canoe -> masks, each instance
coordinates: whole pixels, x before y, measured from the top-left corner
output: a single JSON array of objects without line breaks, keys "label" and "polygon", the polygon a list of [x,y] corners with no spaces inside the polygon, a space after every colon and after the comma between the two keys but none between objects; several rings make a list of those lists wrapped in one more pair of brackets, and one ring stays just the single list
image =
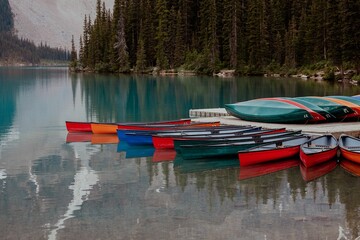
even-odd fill
[{"label": "canoe", "polygon": [[[158,149],[164,149],[169,148],[173,149],[175,147],[174,140],[182,141],[178,144],[194,144],[195,141],[203,143],[203,139],[207,144],[208,140],[212,140],[221,139],[227,138],[227,139],[244,137],[257,136],[263,134],[268,134],[281,132],[285,132],[285,128],[279,129],[272,129],[274,130],[268,129],[254,128],[252,129],[241,130],[233,133],[217,134],[190,135],[175,136],[158,134],[153,135],[152,138],[154,147]],[[186,140],[190,140],[187,143]]]},{"label": "canoe", "polygon": [[297,158],[289,158],[291,159],[278,160],[280,161],[267,162],[259,164],[252,165],[246,166],[241,166],[239,172],[239,180],[243,180],[251,178],[257,177],[284,170],[290,168],[294,167],[299,166],[299,162]]},{"label": "canoe", "polygon": [[260,99],[256,99],[232,104],[225,104],[225,108],[227,112],[231,115],[244,120],[249,121],[261,122],[274,123],[305,123],[314,120],[310,113],[306,110],[285,102],[273,100]]},{"label": "canoe", "polygon": [[175,149],[176,151],[182,158],[187,159],[211,158],[220,157],[236,157],[239,151],[245,150],[254,147],[267,143],[274,143],[281,144],[281,142],[292,139],[301,138],[303,136],[293,136],[280,136],[268,139],[263,139],[259,141],[255,140],[250,140],[242,142],[238,142],[217,144],[190,145],[181,145]]},{"label": "canoe", "polygon": [[337,96],[327,96],[327,97],[339,99],[347,101],[355,104],[360,106],[360,99],[357,99],[353,97],[347,96],[335,95]]},{"label": "canoe", "polygon": [[336,157],[338,149],[338,141],[334,136],[330,134],[319,136],[305,143],[300,146],[300,159],[305,167],[310,167],[328,161]]},{"label": "canoe", "polygon": [[351,97],[354,98],[358,100],[360,100],[360,95],[355,95]]},{"label": "canoe", "polygon": [[339,138],[339,146],[341,154],[342,157],[346,159],[354,162],[360,164],[360,139],[344,134],[341,134]]},{"label": "canoe", "polygon": [[[296,99],[286,98],[282,98],[278,97],[280,98],[262,98],[266,100],[271,100],[278,101],[290,104],[299,108],[306,110],[312,117],[312,119],[308,121],[312,123],[328,120],[323,115],[318,112],[320,112],[326,115],[326,113],[324,110],[317,106],[313,104],[304,102],[302,100]],[[330,113],[329,116],[330,118]]]},{"label": "canoe", "polygon": [[352,102],[345,100],[337,98],[331,97],[321,97],[324,99],[332,101],[336,103],[341,104],[350,108],[353,110],[353,113],[348,113],[344,119],[355,120],[359,120],[360,116],[360,105],[358,105]]},{"label": "canoe", "polygon": [[330,100],[325,99],[321,97],[309,96],[305,96],[307,97],[297,97],[292,99],[297,99],[305,101],[313,104],[323,109],[333,115],[337,120],[341,120],[349,114],[354,112],[350,107],[340,104]]},{"label": "canoe", "polygon": [[257,133],[252,134],[244,136],[231,137],[221,138],[209,138],[205,139],[201,138],[176,138],[172,141],[174,141],[174,149],[177,150],[183,145],[190,145],[194,146],[199,145],[211,145],[229,143],[229,144],[234,143],[238,143],[252,141],[260,145],[265,140],[282,137],[292,136],[301,134],[301,131],[284,131],[284,129],[275,129],[273,130],[267,130],[267,132]]},{"label": "canoe", "polygon": [[[134,133],[132,132],[124,134],[126,135],[125,140],[130,144],[145,144],[154,145],[155,148],[157,146],[158,146],[158,142],[156,142],[156,145],[154,143],[154,136],[164,136],[167,138],[175,138],[173,137],[181,138],[184,136],[189,137],[205,138],[216,137],[220,138],[221,137],[225,137],[238,136],[242,135],[243,132],[247,132],[250,134],[251,132],[255,132],[256,130],[260,128],[261,127],[256,127],[258,128],[246,129],[237,129],[229,131],[230,130],[226,130],[225,133],[208,133],[211,131],[189,131],[185,133],[184,132],[182,136],[178,134],[178,132],[164,134],[164,133],[151,134],[145,133]],[[262,130],[258,130],[259,132]],[[155,141],[157,141],[157,139],[155,139]]]},{"label": "canoe", "polygon": [[189,135],[210,134],[214,134],[230,132],[238,130],[249,129],[261,129],[261,127],[254,127],[249,125],[245,126],[222,125],[221,126],[217,126],[207,127],[200,126],[188,128],[182,128],[184,127],[177,128],[173,128],[161,130],[135,130],[121,129],[117,129],[117,133],[119,140],[127,140],[127,134],[132,133],[136,133],[142,135],[147,135],[151,137],[156,134],[162,134],[185,135]]},{"label": "canoe", "polygon": [[151,126],[155,128],[164,128],[168,126],[172,126],[170,127],[177,126],[184,126],[199,125],[195,123],[191,123],[191,119],[180,119],[178,120],[163,121],[153,122],[138,122],[116,123],[105,123],[95,122],[91,123],[91,130],[93,133],[102,134],[116,134],[118,128],[126,127],[131,128],[143,128],[147,126]]},{"label": "canoe", "polygon": [[254,130],[261,129],[261,127],[231,127],[227,128],[209,127],[196,127],[192,128],[186,128],[167,130],[148,130],[150,131],[144,130],[117,130],[119,140],[120,139],[135,144],[153,144],[153,135],[168,135],[176,137],[187,136],[202,136],[226,134],[233,134],[244,131],[249,131]]},{"label": "canoe", "polygon": [[306,107],[319,114],[323,117],[324,117],[326,121],[335,121],[336,119],[336,117],[332,114],[326,110],[320,107],[319,106],[307,101],[303,100],[299,98],[289,98],[287,98],[292,100],[290,101],[296,102]]},{"label": "canoe", "polygon": [[91,142],[92,134],[91,132],[69,132],[66,137],[66,143],[79,142]]},{"label": "canoe", "polygon": [[83,122],[69,121],[65,121],[65,124],[68,132],[92,132],[91,127],[91,122]]},{"label": "canoe", "polygon": [[118,128],[116,123],[91,123],[91,129],[94,134],[111,134],[116,133],[117,128]]},{"label": "canoe", "polygon": [[352,175],[360,177],[360,164],[347,160],[341,160],[340,162],[340,166]]},{"label": "canoe", "polygon": [[124,130],[154,130],[152,131],[161,130],[166,130],[178,128],[187,128],[206,127],[215,127],[220,126],[220,121],[217,121],[213,122],[193,122],[185,124],[145,124],[141,125],[139,124],[135,125],[123,124],[119,124],[117,125],[117,129]]},{"label": "canoe", "polygon": [[307,167],[302,164],[300,164],[300,170],[303,180],[309,182],[314,180],[329,173],[334,170],[337,166],[337,162],[335,160],[333,161],[329,161],[318,164],[311,167]]},{"label": "canoe", "polygon": [[300,147],[300,145],[307,141],[312,137],[308,136],[301,136],[290,139],[272,143],[262,145],[252,148],[244,150],[238,152],[238,157],[240,162],[240,166],[246,166],[268,162],[298,156]]}]

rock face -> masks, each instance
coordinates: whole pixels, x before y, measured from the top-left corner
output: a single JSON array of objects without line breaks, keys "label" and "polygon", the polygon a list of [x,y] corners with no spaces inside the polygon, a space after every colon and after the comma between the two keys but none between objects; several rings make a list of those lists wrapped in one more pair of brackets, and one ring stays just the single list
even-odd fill
[{"label": "rock face", "polygon": [[[35,44],[46,43],[52,47],[71,49],[71,39],[73,34],[74,36],[76,46],[78,46],[79,38],[83,31],[84,15],[90,15],[93,22],[95,18],[96,10],[96,0],[58,0],[54,1],[44,0],[9,0],[10,5],[14,16],[14,25],[16,32],[19,37],[26,38],[32,40]],[[105,2],[106,8],[112,11],[114,0],[101,0]]]}]

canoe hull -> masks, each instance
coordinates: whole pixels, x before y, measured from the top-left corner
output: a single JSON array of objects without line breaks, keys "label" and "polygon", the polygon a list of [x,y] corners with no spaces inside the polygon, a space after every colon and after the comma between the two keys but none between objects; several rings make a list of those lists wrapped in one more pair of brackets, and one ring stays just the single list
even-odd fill
[{"label": "canoe hull", "polygon": [[300,158],[302,162],[305,167],[311,167],[328,161],[336,157],[337,155],[337,148],[332,149],[328,150],[313,154],[306,154],[302,151],[300,151]]},{"label": "canoe hull", "polygon": [[282,148],[274,149],[265,151],[253,152],[240,152],[238,153],[238,157],[240,162],[240,166],[247,166],[272,161],[293,157],[299,154],[299,146],[292,146],[294,147]]},{"label": "canoe hull", "polygon": [[313,97],[309,96],[307,97],[299,97],[295,98],[300,100],[308,102],[320,107],[331,114],[335,117],[334,121],[341,120],[347,117],[345,116],[347,115],[354,112],[352,109],[344,105],[337,103],[333,101],[329,100],[319,97]]},{"label": "canoe hull", "polygon": [[337,156],[338,148],[338,142],[336,138],[332,135],[328,134],[328,135],[319,136],[305,143],[300,146],[300,159],[305,167],[311,167],[321,163],[329,161]]},{"label": "canoe hull", "polygon": [[253,100],[231,104],[226,104],[225,107],[226,110],[229,114],[241,119],[248,121],[262,122],[273,123],[305,123],[313,119],[311,115],[308,111],[287,103],[273,100],[259,99]]},{"label": "canoe hull", "polygon": [[213,158],[214,157],[237,157],[239,151],[243,151],[248,149],[254,147],[261,145],[265,143],[277,143],[279,144],[284,141],[301,137],[302,136],[279,136],[279,137],[267,139],[263,139],[261,142],[257,141],[250,141],[218,144],[194,145],[179,145],[175,150],[185,159]]},{"label": "canoe hull", "polygon": [[360,139],[350,136],[343,134],[339,136],[339,146],[341,154],[342,157],[355,163],[360,164]]},{"label": "canoe hull", "polygon": [[226,138],[226,137],[231,138],[237,137],[241,138],[242,137],[246,138],[256,134],[267,134],[281,132],[285,132],[285,128],[280,129],[268,130],[262,130],[259,128],[254,128],[250,129],[246,129],[242,130],[234,131],[234,133],[216,134],[200,134],[196,135],[196,134],[181,135],[172,137],[173,136],[159,135],[153,135],[153,143],[155,148],[162,149],[175,149],[174,139],[178,140],[186,144],[186,140],[188,140],[188,143],[193,144],[196,142],[201,144],[208,143],[207,139]]},{"label": "canoe hull", "polygon": [[65,122],[66,126],[68,132],[88,132],[92,133],[91,124],[90,122],[81,122],[67,121]]},{"label": "canoe hull", "polygon": [[91,128],[93,133],[96,134],[116,134],[117,126],[117,124],[109,123],[91,123]]}]

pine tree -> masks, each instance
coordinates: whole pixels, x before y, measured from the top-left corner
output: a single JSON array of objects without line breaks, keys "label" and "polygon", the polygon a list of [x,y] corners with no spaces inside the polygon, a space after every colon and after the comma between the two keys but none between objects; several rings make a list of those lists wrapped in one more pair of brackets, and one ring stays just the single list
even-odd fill
[{"label": "pine tree", "polygon": [[136,65],[135,69],[137,72],[141,72],[145,70],[146,68],[146,54],[143,37],[142,34],[139,36],[138,49],[137,47],[136,61]]},{"label": "pine tree", "polygon": [[354,63],[355,67],[356,67],[358,72],[360,71],[360,38],[359,40],[360,35],[359,31],[360,27],[360,5],[359,1],[349,0],[340,0],[340,5],[342,21],[342,48],[341,46],[342,52],[342,57],[344,61]]},{"label": "pine tree", "polygon": [[70,59],[71,61],[70,66],[75,69],[77,66],[77,53],[75,48],[74,37],[72,34],[71,47],[72,45],[71,52],[71,59]]},{"label": "pine tree", "polygon": [[178,10],[176,18],[176,33],[175,40],[174,59],[174,66],[177,67],[178,67],[183,63],[186,51],[186,48],[184,36],[184,27],[182,19],[180,10]]},{"label": "pine tree", "polygon": [[156,31],[156,38],[157,42],[156,49],[156,64],[159,69],[164,69],[168,68],[169,64],[168,59],[165,53],[165,49],[168,38],[167,26],[168,22],[167,23],[168,18],[167,1],[165,0],[157,0],[156,3],[156,11],[158,18],[158,25]]},{"label": "pine tree", "polygon": [[117,51],[118,59],[117,58],[118,64],[118,71],[121,72],[127,72],[130,70],[129,61],[129,55],[127,50],[128,50],[125,37],[125,31],[124,20],[123,15],[121,10],[120,13],[118,23],[118,28],[116,34],[116,40],[114,46],[115,50]]}]

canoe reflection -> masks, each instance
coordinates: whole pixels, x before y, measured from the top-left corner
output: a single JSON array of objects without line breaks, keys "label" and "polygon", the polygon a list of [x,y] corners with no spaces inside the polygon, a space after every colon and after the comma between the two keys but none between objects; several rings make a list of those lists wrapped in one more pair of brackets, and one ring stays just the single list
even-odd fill
[{"label": "canoe reflection", "polygon": [[167,161],[173,161],[175,159],[176,155],[176,151],[173,149],[155,149],[155,151],[153,155],[152,161],[153,163]]},{"label": "canoe reflection", "polygon": [[66,137],[66,143],[81,142],[91,142],[92,137],[92,133],[86,132],[80,133],[82,132],[69,132]]},{"label": "canoe reflection", "polygon": [[117,144],[119,141],[116,135],[112,134],[96,134],[85,132],[70,132],[67,134],[66,141],[67,143],[82,142],[91,142],[91,144]]},{"label": "canoe reflection", "polygon": [[351,174],[355,176],[360,176],[360,164],[358,164],[354,162],[348,160],[342,159],[340,162],[340,166],[344,169]]},{"label": "canoe reflection", "polygon": [[229,158],[197,159],[189,160],[184,160],[181,156],[177,155],[176,156],[174,162],[174,168],[181,173],[190,173],[197,172],[208,171],[227,168],[238,167],[239,167],[239,161],[237,157]]},{"label": "canoe reflection", "polygon": [[92,134],[91,143],[94,144],[117,144],[119,141],[117,135],[111,134]]},{"label": "canoe reflection", "polygon": [[299,159],[295,158],[290,158],[292,159],[279,160],[281,161],[267,162],[265,163],[240,167],[239,176],[239,180],[243,180],[260,176],[280,171],[290,168],[298,166],[300,163]]},{"label": "canoe reflection", "polygon": [[311,181],[312,181],[324,175],[329,173],[336,168],[337,164],[338,163],[334,160],[332,160],[325,162],[311,167],[307,167],[302,164],[300,164],[300,169],[303,180],[308,182]]},{"label": "canoe reflection", "polygon": [[153,146],[147,145],[130,145],[125,141],[119,141],[118,145],[117,146],[117,152],[125,152],[126,154],[125,158],[132,158],[149,157],[154,155],[155,149]]}]

